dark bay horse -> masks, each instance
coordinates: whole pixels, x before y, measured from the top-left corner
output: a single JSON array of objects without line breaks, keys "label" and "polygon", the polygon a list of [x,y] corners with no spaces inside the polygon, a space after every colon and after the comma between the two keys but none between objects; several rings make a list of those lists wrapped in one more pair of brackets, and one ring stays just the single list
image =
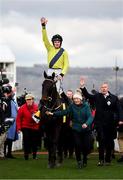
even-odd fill
[{"label": "dark bay horse", "polygon": [[47,138],[48,152],[48,167],[50,168],[54,168],[56,165],[56,158],[58,143],[60,132],[62,124],[63,118],[61,117],[57,118],[52,116],[47,116],[45,112],[47,111],[51,111],[51,112],[62,109],[62,102],[60,97],[57,91],[56,86],[56,81],[54,80],[55,74],[54,72],[52,75],[53,76],[48,76],[45,71],[44,74],[44,78],[45,78],[42,84],[42,90],[41,107],[41,119],[44,123],[44,130],[46,134]]}]

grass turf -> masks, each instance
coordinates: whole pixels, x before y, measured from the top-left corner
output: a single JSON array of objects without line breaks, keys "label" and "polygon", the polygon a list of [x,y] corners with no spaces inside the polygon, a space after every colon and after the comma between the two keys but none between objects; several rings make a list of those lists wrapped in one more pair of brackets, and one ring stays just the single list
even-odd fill
[{"label": "grass turf", "polygon": [[22,155],[16,155],[16,159],[10,159],[0,160],[0,179],[123,179],[123,164],[118,164],[115,159],[112,161],[112,165],[110,166],[97,167],[97,162],[98,160],[97,155],[90,155],[88,161],[88,166],[85,168],[81,169],[77,169],[76,164],[76,160],[74,159],[65,159],[62,166],[52,169],[48,169],[47,166],[47,155],[40,155],[38,156],[38,160],[34,160],[30,157],[31,158],[27,161],[24,160]]}]

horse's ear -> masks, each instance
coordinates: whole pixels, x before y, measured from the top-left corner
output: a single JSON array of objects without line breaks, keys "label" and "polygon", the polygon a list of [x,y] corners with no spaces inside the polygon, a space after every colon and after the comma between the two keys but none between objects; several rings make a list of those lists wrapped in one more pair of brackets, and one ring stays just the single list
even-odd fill
[{"label": "horse's ear", "polygon": [[47,78],[47,74],[44,70],[44,78],[46,79]]},{"label": "horse's ear", "polygon": [[55,72],[52,73],[52,77],[54,80],[55,74]]}]

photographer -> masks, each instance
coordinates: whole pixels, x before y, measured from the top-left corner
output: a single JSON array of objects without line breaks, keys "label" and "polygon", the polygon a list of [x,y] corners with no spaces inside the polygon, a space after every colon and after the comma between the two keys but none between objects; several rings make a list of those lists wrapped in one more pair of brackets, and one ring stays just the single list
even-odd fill
[{"label": "photographer", "polygon": [[6,127],[4,120],[5,122],[5,113],[7,105],[5,101],[5,98],[3,92],[3,85],[8,83],[10,81],[7,79],[4,79],[0,80],[0,159],[4,159],[4,143],[6,139],[6,131],[7,125]]},{"label": "photographer", "polygon": [[12,147],[13,141],[14,141],[18,139],[18,135],[16,131],[16,121],[15,121],[17,114],[18,107],[14,99],[14,94],[12,90],[12,86],[8,85],[4,87],[3,92],[3,93],[5,97],[5,101],[7,105],[5,112],[5,116],[8,123],[9,123],[10,127],[8,128],[7,135],[4,145],[4,156],[7,158],[12,158],[12,159],[14,158],[12,154]]},{"label": "photographer", "polygon": [[17,103],[20,108],[23,104],[25,104],[26,103],[25,98],[26,95],[28,94],[26,88],[24,88],[24,90],[23,94],[17,97]]},{"label": "photographer", "polygon": [[[6,102],[5,104],[4,100],[3,87],[4,89],[3,85],[9,83],[9,80],[7,79],[1,79],[0,82],[0,135],[2,131],[2,125],[4,121],[5,117],[5,113],[4,113],[6,106]],[[1,76],[2,78],[2,75]]]}]

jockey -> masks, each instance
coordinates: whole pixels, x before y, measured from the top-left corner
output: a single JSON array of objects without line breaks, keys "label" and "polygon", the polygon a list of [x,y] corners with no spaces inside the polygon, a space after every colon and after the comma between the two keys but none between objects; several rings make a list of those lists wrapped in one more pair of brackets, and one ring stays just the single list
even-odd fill
[{"label": "jockey", "polygon": [[59,34],[54,35],[51,40],[52,40],[52,44],[50,43],[48,39],[47,34],[46,28],[47,20],[46,18],[42,17],[41,20],[42,31],[43,41],[45,46],[47,50],[48,56],[48,76],[51,76],[54,71],[56,76],[55,78],[57,81],[56,85],[58,93],[61,94],[63,90],[62,83],[63,78],[66,73],[68,69],[69,63],[68,59],[68,55],[66,51],[62,48],[61,47],[63,39],[62,38]]}]

